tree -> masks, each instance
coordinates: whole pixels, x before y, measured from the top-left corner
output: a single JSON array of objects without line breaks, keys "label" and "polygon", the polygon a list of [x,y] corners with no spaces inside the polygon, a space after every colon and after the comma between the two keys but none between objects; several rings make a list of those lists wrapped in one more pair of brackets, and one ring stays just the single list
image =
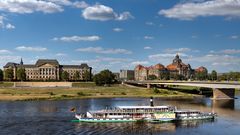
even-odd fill
[{"label": "tree", "polygon": [[213,80],[217,80],[217,73],[214,69],[211,74],[211,79]]},{"label": "tree", "polygon": [[196,79],[199,80],[207,80],[208,78],[208,73],[205,71],[201,71],[203,72],[197,72],[196,75]]},{"label": "tree", "polygon": [[63,71],[61,75],[61,79],[65,81],[68,81],[69,79],[69,73],[67,71]]},{"label": "tree", "polygon": [[155,75],[149,75],[148,78],[148,80],[156,80],[157,78],[157,76]]},{"label": "tree", "polygon": [[170,78],[174,80],[184,80],[185,79],[183,75],[175,74],[170,74]]},{"label": "tree", "polygon": [[87,70],[85,70],[83,74],[83,80],[88,81],[92,80],[91,79],[91,73]]},{"label": "tree", "polygon": [[109,70],[104,70],[94,76],[93,81],[94,81],[96,85],[101,85],[99,86],[105,85],[103,86],[109,85],[115,83],[115,75]]},{"label": "tree", "polygon": [[6,80],[11,81],[13,80],[14,76],[13,69],[6,69],[4,72],[5,76],[4,74]]},{"label": "tree", "polygon": [[73,77],[73,78],[75,81],[80,80],[80,72],[78,71],[76,71]]},{"label": "tree", "polygon": [[1,68],[0,71],[0,81],[3,81],[3,72]]},{"label": "tree", "polygon": [[17,79],[21,81],[25,81],[26,80],[26,76],[25,69],[23,68],[21,68],[17,70]]},{"label": "tree", "polygon": [[163,71],[165,72],[160,72],[160,78],[158,79],[163,80],[169,80],[170,78],[170,72]]}]

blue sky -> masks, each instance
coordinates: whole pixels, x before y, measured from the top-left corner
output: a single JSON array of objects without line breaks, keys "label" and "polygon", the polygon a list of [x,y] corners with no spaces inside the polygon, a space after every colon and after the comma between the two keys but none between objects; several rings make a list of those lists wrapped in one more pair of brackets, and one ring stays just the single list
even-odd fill
[{"label": "blue sky", "polygon": [[94,68],[95,72],[108,68],[115,72],[121,69],[132,69],[138,64],[142,64],[148,66],[160,63],[167,65],[171,63],[176,53],[179,53],[184,63],[190,63],[194,69],[200,66],[206,66],[210,71],[214,69],[219,72],[240,71],[240,0],[97,0],[87,0],[83,1],[73,0],[0,0],[0,64],[1,68],[7,62],[19,62],[22,57],[25,64],[34,64],[38,58],[58,59],[61,64],[74,64],[87,63]]}]

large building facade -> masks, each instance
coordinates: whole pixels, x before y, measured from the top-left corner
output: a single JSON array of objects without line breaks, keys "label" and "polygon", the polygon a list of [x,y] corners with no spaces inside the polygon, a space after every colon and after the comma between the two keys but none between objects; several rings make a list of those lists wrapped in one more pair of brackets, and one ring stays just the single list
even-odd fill
[{"label": "large building facade", "polygon": [[[27,80],[61,80],[61,73],[65,71],[69,74],[69,79],[67,80],[75,80],[76,73],[78,73],[78,80],[83,80],[84,78],[84,74],[87,70],[88,72],[91,80],[91,76],[92,68],[90,67],[86,64],[85,63],[80,65],[60,65],[58,61],[54,59],[38,59],[36,63],[32,65],[26,64],[23,63],[22,58],[20,63],[18,63],[8,62],[4,67],[4,71],[6,71],[8,69],[12,69],[13,71],[13,80],[17,80],[17,73],[18,69],[22,68],[25,69],[26,79]],[[5,74],[4,77],[5,78],[6,78]]]},{"label": "large building facade", "polygon": [[155,77],[159,79],[163,78],[164,75],[168,74],[170,78],[175,77],[173,76],[179,75],[185,78],[186,79],[191,79],[194,77],[195,73],[203,72],[207,72],[207,70],[206,68],[202,66],[196,69],[192,69],[190,64],[187,64],[183,63],[178,54],[177,54],[173,60],[171,64],[170,64],[165,67],[165,66],[161,64],[157,64],[153,66],[147,67],[146,67],[142,65],[137,65],[134,70],[135,72],[135,80],[148,80],[150,75],[152,75],[157,76]]},{"label": "large building facade", "polygon": [[122,70],[124,69],[120,70],[120,80],[134,80],[134,70]]}]

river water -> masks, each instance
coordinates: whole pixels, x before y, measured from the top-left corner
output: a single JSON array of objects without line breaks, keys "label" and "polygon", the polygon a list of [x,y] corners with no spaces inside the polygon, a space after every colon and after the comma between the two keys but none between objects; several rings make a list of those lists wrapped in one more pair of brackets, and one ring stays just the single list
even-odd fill
[{"label": "river water", "polygon": [[216,120],[208,120],[186,121],[175,123],[163,123],[159,124],[147,123],[75,123],[70,121],[74,118],[74,114],[69,111],[72,107],[76,107],[78,113],[83,113],[89,110],[94,110],[103,109],[106,107],[112,107],[120,105],[149,105],[149,98],[115,98],[93,99],[68,100],[54,101],[16,101],[14,102],[0,101],[0,134],[6,135],[13,134],[17,134],[21,135],[24,134],[29,135],[33,134],[46,135],[65,135],[72,134],[88,135],[92,134],[99,135],[138,134],[147,135],[158,134],[199,135],[239,135],[240,131],[240,94],[237,92],[237,99],[233,100],[222,100],[217,101],[206,98],[184,99],[170,99],[154,98],[154,105],[173,105],[183,109],[195,109],[208,112],[209,111],[217,112],[218,116]]}]

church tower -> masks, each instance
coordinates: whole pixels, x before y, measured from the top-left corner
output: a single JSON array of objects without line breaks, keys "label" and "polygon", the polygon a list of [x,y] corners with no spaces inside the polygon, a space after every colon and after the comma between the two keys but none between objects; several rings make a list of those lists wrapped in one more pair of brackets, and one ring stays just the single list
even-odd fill
[{"label": "church tower", "polygon": [[23,65],[23,61],[21,57],[20,65]]}]

